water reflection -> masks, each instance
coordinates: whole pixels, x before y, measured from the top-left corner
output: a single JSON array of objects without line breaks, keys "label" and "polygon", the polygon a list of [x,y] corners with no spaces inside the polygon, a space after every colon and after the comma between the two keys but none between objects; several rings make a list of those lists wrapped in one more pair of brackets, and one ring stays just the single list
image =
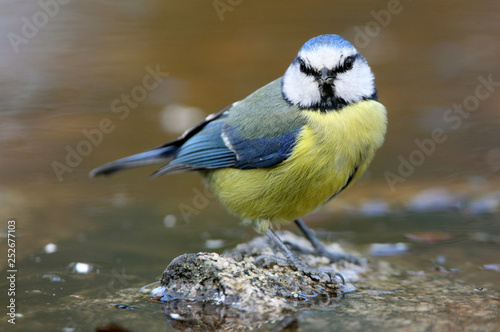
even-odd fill
[{"label": "water reflection", "polygon": [[274,331],[280,331],[296,322],[295,316],[285,316],[281,321],[276,322],[261,313],[250,315],[237,310],[232,306],[215,303],[197,302],[176,300],[168,302],[162,306],[168,322],[172,327],[178,331],[245,331],[259,329],[265,326],[271,327],[275,325]]}]

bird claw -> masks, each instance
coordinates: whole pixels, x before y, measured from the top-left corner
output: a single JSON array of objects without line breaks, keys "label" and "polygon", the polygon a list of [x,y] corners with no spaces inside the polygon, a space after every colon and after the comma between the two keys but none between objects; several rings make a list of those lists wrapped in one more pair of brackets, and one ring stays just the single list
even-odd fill
[{"label": "bird claw", "polygon": [[334,279],[335,277],[339,277],[339,279],[341,279],[343,285],[345,286],[346,282],[345,284],[345,279],[343,275],[339,272],[335,272],[334,275]]},{"label": "bird claw", "polygon": [[[345,286],[345,279],[343,275],[339,272],[335,271],[326,271],[310,267],[304,263],[300,264],[295,263],[295,264],[287,260],[273,255],[264,254],[255,258],[255,264],[259,266],[265,267],[269,267],[274,265],[287,266],[291,266],[301,273],[307,276],[311,279],[316,282],[321,282],[323,279],[333,284],[338,284],[340,282]],[[336,281],[339,279],[340,281]]]},{"label": "bird claw", "polygon": [[318,250],[313,250],[305,248],[293,243],[285,242],[290,248],[303,254],[308,255],[314,255],[320,257],[326,257],[332,263],[334,263],[342,261],[346,261],[358,265],[362,266],[367,264],[366,258],[360,258],[356,256],[350,254],[334,252],[329,251],[325,248]]}]

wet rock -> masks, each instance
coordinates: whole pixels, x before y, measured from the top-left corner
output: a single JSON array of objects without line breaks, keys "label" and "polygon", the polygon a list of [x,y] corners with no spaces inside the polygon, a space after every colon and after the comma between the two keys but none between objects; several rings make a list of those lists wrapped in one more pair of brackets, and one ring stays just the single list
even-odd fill
[{"label": "wet rock", "polygon": [[475,199],[469,202],[466,208],[466,211],[472,214],[486,214],[495,213],[500,210],[500,192],[496,192],[491,194],[481,197]]},{"label": "wet rock", "polygon": [[500,272],[500,264],[484,264],[483,267],[484,269],[493,271],[498,272]]},{"label": "wet rock", "polygon": [[460,208],[463,202],[463,198],[455,194],[444,188],[432,188],[430,189],[426,189],[420,192],[412,198],[408,204],[409,209],[415,212],[435,212],[444,211],[455,210]]},{"label": "wet rock", "polygon": [[[160,282],[161,286],[154,290],[153,294],[164,303],[164,310],[171,325],[178,329],[187,328],[194,330],[246,330],[250,327],[258,327],[262,324],[281,321],[287,314],[295,312],[299,308],[325,307],[337,305],[344,293],[355,289],[348,281],[345,285],[334,281],[315,281],[297,271],[293,270],[282,256],[268,261],[266,267],[261,266],[262,257],[275,256],[266,237],[258,237],[252,241],[238,246],[232,251],[222,255],[210,253],[185,254],[174,259],[163,273]],[[353,263],[334,264],[324,257],[317,257],[311,254],[312,248],[307,248],[308,242],[290,233],[280,233],[281,238],[295,247],[305,247],[305,253],[298,254],[309,266],[326,270],[333,270],[341,272],[347,281],[358,279],[358,273],[368,269]],[[338,245],[332,244],[327,248],[342,251]]]},{"label": "wet rock", "polygon": [[370,254],[374,256],[386,256],[401,255],[407,253],[408,249],[408,245],[404,243],[400,242],[396,243],[375,243],[371,244],[370,249]]}]

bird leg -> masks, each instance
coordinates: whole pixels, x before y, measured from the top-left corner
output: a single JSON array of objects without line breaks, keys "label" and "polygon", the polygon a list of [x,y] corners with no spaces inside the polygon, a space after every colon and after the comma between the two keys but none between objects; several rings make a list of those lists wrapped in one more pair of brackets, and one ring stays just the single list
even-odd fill
[{"label": "bird leg", "polygon": [[332,262],[337,262],[343,260],[354,263],[360,265],[364,265],[361,259],[353,255],[342,253],[337,253],[327,250],[325,246],[318,240],[311,229],[309,229],[301,219],[293,220],[299,228],[315,249],[316,255],[321,256],[328,258]]},{"label": "bird leg", "polygon": [[273,229],[268,229],[266,234],[272,241],[282,252],[285,256],[288,262],[298,271],[308,276],[315,281],[319,281],[325,278],[333,283],[337,283],[334,277],[339,277],[344,285],[345,283],[344,277],[338,272],[332,273],[328,271],[323,271],[310,267],[291,251],[276,234]]}]

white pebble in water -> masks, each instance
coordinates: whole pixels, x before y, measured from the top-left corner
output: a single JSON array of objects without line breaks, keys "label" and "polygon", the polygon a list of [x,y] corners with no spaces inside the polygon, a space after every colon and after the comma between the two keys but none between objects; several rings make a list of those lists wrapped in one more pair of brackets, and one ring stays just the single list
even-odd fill
[{"label": "white pebble in water", "polygon": [[73,273],[82,274],[87,274],[93,271],[94,269],[95,268],[91,265],[87,263],[79,262],[75,262],[77,263],[71,263],[68,265],[68,269],[72,271]]},{"label": "white pebble in water", "polygon": [[44,252],[48,254],[51,254],[56,252],[57,250],[57,245],[53,243],[48,243],[44,248]]},{"label": "white pebble in water", "polygon": [[163,220],[163,223],[165,227],[170,228],[174,227],[176,225],[177,221],[177,219],[175,215],[166,215]]},{"label": "white pebble in water", "polygon": [[376,256],[385,256],[400,255],[406,253],[408,250],[408,245],[404,243],[400,242],[396,243],[375,243],[371,244],[370,250],[370,254]]}]

